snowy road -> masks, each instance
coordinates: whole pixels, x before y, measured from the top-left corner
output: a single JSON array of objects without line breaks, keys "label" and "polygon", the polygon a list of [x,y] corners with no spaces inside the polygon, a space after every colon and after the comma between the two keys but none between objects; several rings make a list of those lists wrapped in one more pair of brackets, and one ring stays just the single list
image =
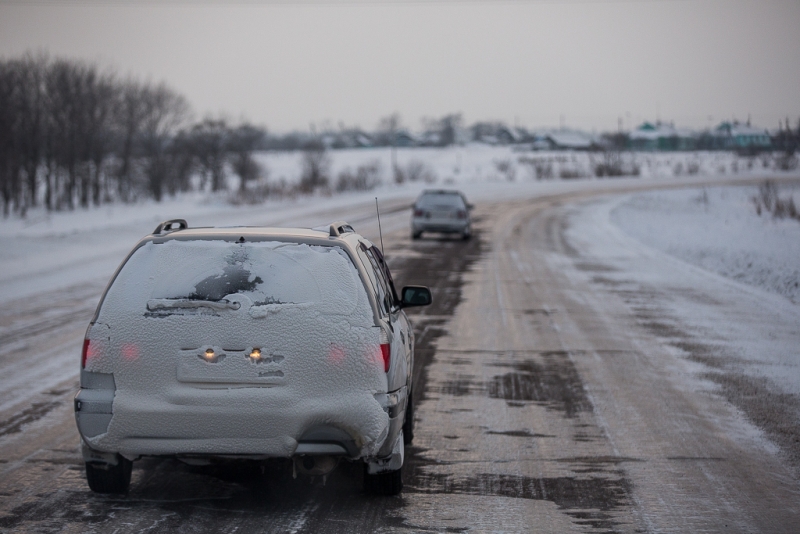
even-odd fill
[{"label": "snowy road", "polygon": [[[86,488],[72,412],[80,341],[105,279],[87,267],[85,276],[70,274],[70,284],[43,293],[16,286],[13,277],[0,278],[4,301],[0,318],[0,531],[42,532],[121,532],[218,530],[242,532],[458,532],[462,531],[551,532],[792,532],[800,522],[800,443],[798,395],[800,348],[800,308],[789,301],[698,268],[642,244],[609,222],[628,189],[660,188],[664,183],[628,181],[613,186],[591,185],[534,198],[478,202],[475,240],[408,239],[408,197],[391,200],[382,219],[389,261],[399,282],[431,285],[436,302],[413,316],[417,332],[416,439],[407,453],[406,488],[401,498],[368,499],[360,491],[359,469],[344,465],[326,481],[293,480],[287,471],[188,467],[167,459],[136,462],[130,495],[123,497],[94,496]],[[266,215],[254,209],[226,216],[248,224],[315,224],[328,219],[348,218],[376,242],[378,237],[368,221],[372,206],[364,199],[349,204]],[[110,268],[130,246],[133,238],[106,248]],[[46,253],[44,245],[35,242],[27,256]],[[64,269],[76,269],[74,261],[65,256]]]}]

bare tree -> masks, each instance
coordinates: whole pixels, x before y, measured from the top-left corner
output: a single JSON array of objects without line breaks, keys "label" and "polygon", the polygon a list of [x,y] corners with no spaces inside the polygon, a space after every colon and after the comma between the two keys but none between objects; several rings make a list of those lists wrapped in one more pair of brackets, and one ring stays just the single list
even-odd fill
[{"label": "bare tree", "polygon": [[117,165],[115,175],[117,184],[117,194],[121,200],[126,201],[130,200],[134,185],[134,161],[137,144],[140,140],[146,113],[145,100],[145,87],[133,79],[128,79],[121,83],[116,95],[116,103],[114,109],[114,136],[116,140]]},{"label": "bare tree", "polygon": [[225,188],[224,174],[227,151],[228,128],[225,119],[216,120],[208,118],[194,125],[190,132],[194,154],[199,167],[203,174],[203,184],[210,180],[211,190],[216,192]]},{"label": "bare tree", "polygon": [[441,146],[448,146],[454,144],[457,140],[458,132],[462,126],[463,121],[461,113],[453,113],[445,116],[439,119],[423,119],[423,126],[428,133],[436,134],[439,141],[433,144]]},{"label": "bare tree", "polygon": [[327,189],[329,185],[329,175],[331,162],[323,144],[318,141],[313,141],[308,143],[304,149],[303,153],[301,177],[299,187],[300,191],[306,193],[310,193],[320,189]]},{"label": "bare tree", "polygon": [[86,208],[89,203],[89,194],[94,205],[100,205],[102,198],[109,198],[109,193],[105,168],[105,162],[112,149],[112,140],[109,133],[113,115],[114,103],[117,90],[113,72],[100,73],[93,69],[87,79],[84,112],[86,116],[86,126],[85,157],[90,164],[87,175],[89,183],[81,189],[81,205]]},{"label": "bare tree", "polygon": [[[135,172],[138,165],[147,177],[146,189],[159,199],[166,182],[171,180],[170,191],[188,188],[192,160],[180,146],[170,147],[176,132],[188,114],[189,108],[184,98],[164,86],[142,85],[130,79],[121,83],[110,69],[102,71],[94,64],[60,58],[51,60],[46,54],[29,54],[17,59],[0,61],[0,190],[6,216],[13,210],[24,216],[26,209],[40,203],[42,186],[46,209],[74,209],[77,201],[83,207],[112,200],[114,189],[112,180],[116,178],[116,196],[125,201],[136,193]],[[111,161],[116,163],[113,174],[106,172]]]},{"label": "bare tree", "polygon": [[108,133],[115,89],[113,75],[109,73],[100,73],[95,65],[65,60],[56,60],[48,71],[45,85],[48,98],[49,126],[52,130],[48,145],[52,153],[50,157],[66,172],[67,180],[63,195],[63,199],[69,209],[74,209],[76,194],[81,207],[88,207],[91,199],[96,204],[100,203],[104,180],[103,171],[104,163],[112,148]]},{"label": "bare tree", "polygon": [[421,160],[413,159],[407,163],[402,173],[405,178],[406,179],[411,182],[423,181],[426,183],[435,183],[437,179],[435,171],[428,165]]},{"label": "bare tree", "polygon": [[15,112],[14,106],[15,90],[17,86],[13,67],[10,62],[0,61],[0,194],[3,200],[3,217],[9,217],[13,194],[15,176],[14,172],[15,166],[16,151],[14,135],[18,116]]},{"label": "bare tree", "polygon": [[77,166],[77,120],[76,116],[77,100],[74,95],[74,86],[78,68],[72,62],[62,59],[57,59],[48,66],[45,78],[46,127],[43,142],[43,160],[45,168],[45,202],[48,210],[59,210],[65,207],[73,208],[72,194]]},{"label": "bare tree", "polygon": [[169,169],[166,186],[168,193],[173,196],[179,191],[184,192],[191,190],[191,176],[196,168],[196,165],[192,143],[191,135],[185,130],[181,130],[173,139],[168,152],[168,156],[170,160]]},{"label": "bare tree", "polygon": [[145,170],[147,178],[148,190],[155,200],[160,201],[163,196],[164,188],[172,168],[173,161],[169,153],[170,144],[172,137],[186,119],[189,113],[189,107],[184,97],[174,92],[165,85],[145,86],[142,90],[144,118],[142,123],[141,140],[142,152],[146,159]]},{"label": "bare tree", "polygon": [[261,176],[263,169],[253,157],[253,152],[261,146],[266,135],[266,130],[247,124],[243,124],[229,132],[228,147],[230,155],[231,164],[233,171],[240,179],[240,191],[245,191],[248,183],[257,179]]},{"label": "bare tree", "polygon": [[2,62],[0,98],[0,176],[2,194],[4,202],[4,215],[8,215],[12,209],[25,216],[28,207],[37,205],[38,199],[38,169],[41,159],[43,131],[46,116],[44,102],[44,78],[47,66],[47,57],[28,54],[20,59]]},{"label": "bare tree", "polygon": [[83,116],[81,112],[81,80],[83,66],[63,59],[55,61],[49,70],[46,81],[52,132],[52,157],[58,167],[66,173],[66,182],[55,203],[56,210],[65,205],[69,209],[74,209],[74,195],[77,185],[77,178],[83,134]]},{"label": "bare tree", "polygon": [[25,175],[25,189],[24,196],[21,200],[23,213],[28,206],[36,206],[38,202],[38,169],[42,159],[46,122],[46,87],[45,82],[49,59],[44,55],[27,54],[20,60],[15,62],[18,74],[17,79],[19,86],[17,93],[18,132],[19,140],[18,148],[21,161],[21,165]]}]

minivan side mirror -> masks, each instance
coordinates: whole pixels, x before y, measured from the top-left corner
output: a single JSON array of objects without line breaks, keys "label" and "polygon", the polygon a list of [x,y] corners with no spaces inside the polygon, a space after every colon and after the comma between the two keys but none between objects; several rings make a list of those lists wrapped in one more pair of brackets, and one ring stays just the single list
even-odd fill
[{"label": "minivan side mirror", "polygon": [[425,306],[432,304],[432,298],[430,290],[426,287],[422,286],[404,286],[401,292],[401,308]]}]

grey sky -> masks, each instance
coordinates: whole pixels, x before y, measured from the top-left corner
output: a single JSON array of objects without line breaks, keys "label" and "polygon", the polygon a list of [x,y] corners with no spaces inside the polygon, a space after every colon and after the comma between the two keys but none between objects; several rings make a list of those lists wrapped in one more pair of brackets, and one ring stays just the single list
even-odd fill
[{"label": "grey sky", "polygon": [[194,1],[159,3],[112,1],[18,3],[0,0],[0,57],[16,56],[28,50],[47,50],[52,54],[93,60],[142,79],[163,80],[190,99],[197,116],[224,114],[234,120],[245,118],[278,131],[308,128],[310,123],[373,128],[381,116],[397,111],[409,127],[418,128],[422,117],[461,111],[468,122],[494,118],[531,127],[557,126],[563,114],[566,125],[588,129],[616,129],[619,116],[626,128],[646,119],[674,120],[678,126],[703,127],[733,117],[773,128],[787,114],[794,123],[800,115],[800,0],[573,1],[465,2],[321,2],[309,4],[243,2],[235,4]]}]

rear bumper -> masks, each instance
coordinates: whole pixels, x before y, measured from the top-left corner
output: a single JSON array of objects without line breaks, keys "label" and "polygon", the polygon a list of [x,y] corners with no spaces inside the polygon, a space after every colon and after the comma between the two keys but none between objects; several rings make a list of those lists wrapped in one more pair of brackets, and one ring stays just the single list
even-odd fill
[{"label": "rear bumper", "polygon": [[413,232],[417,233],[426,231],[430,232],[451,233],[463,233],[468,230],[470,223],[468,220],[436,221],[430,221],[423,219],[414,219],[411,224]]},{"label": "rear bumper", "polygon": [[[76,399],[75,406],[78,429],[88,449],[96,453],[119,454],[129,459],[145,456],[238,457],[255,459],[288,458],[297,455],[335,455],[353,458],[381,458],[390,455],[403,426],[406,402],[406,388],[387,394],[356,393],[345,397],[340,392],[334,395],[309,398],[291,394],[287,389],[250,387],[235,389],[207,389],[185,388],[170,398],[127,394],[123,391],[106,392],[104,398],[114,401],[102,406],[102,414],[91,413],[86,410],[99,411],[98,404],[89,404],[88,399],[104,395],[87,388],[81,390]],[[97,415],[104,417],[105,427],[98,433]]]}]

